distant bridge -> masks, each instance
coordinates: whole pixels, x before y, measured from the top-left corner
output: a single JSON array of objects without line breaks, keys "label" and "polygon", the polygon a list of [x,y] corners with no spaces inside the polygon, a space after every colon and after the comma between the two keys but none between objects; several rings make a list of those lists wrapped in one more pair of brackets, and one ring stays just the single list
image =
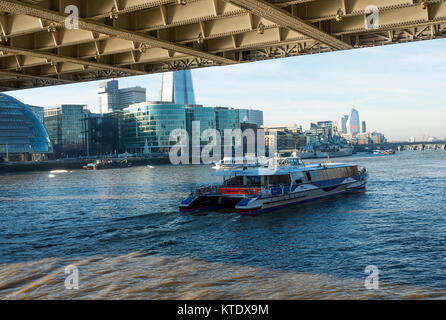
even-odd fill
[{"label": "distant bridge", "polygon": [[[210,0],[0,0],[0,91],[21,89],[186,69],[224,65],[349,49],[442,38],[446,36],[446,0]],[[370,29],[370,15],[366,14],[366,7],[372,3],[379,11],[379,24]]]},{"label": "distant bridge", "polygon": [[446,141],[437,141],[433,142],[390,142],[382,144],[355,145],[355,151],[357,152],[375,150],[377,149],[382,150],[390,149],[398,151],[409,150],[418,150],[433,149],[438,150],[436,149],[446,150]]}]

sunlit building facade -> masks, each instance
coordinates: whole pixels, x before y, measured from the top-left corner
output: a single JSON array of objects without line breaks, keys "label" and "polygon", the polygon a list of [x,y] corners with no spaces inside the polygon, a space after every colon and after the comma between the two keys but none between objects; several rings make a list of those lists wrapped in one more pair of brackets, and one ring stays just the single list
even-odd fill
[{"label": "sunlit building facade", "polygon": [[118,80],[112,80],[105,82],[101,83],[97,92],[99,95],[100,100],[99,102],[100,108],[99,112],[103,114],[113,112],[120,111],[129,106],[136,103],[146,102],[146,89],[138,86],[134,87],[119,89],[119,84]]},{"label": "sunlit building facade", "polygon": [[237,109],[239,121],[242,123],[254,124],[259,128],[264,124],[263,113],[264,112],[260,110],[248,109]]},{"label": "sunlit building facade", "polygon": [[165,153],[169,152],[171,147],[177,143],[174,141],[169,141],[171,131],[178,129],[186,129],[186,114],[184,105],[170,103],[156,102],[146,102],[137,104],[130,106],[124,110],[123,131],[124,139],[124,146],[127,152],[134,153],[143,153],[146,140],[150,149],[151,153]]},{"label": "sunlit building facade", "polygon": [[105,113],[112,112],[119,109],[120,106],[119,101],[119,83],[116,79],[111,81],[101,83],[97,92],[99,95],[100,113]]},{"label": "sunlit building facade", "polygon": [[[191,106],[187,105],[185,109],[186,113],[186,130],[190,136],[193,134],[201,135],[204,131],[208,129],[212,129],[216,128],[215,120],[215,112],[214,108],[210,107],[206,107],[195,105],[196,106]],[[200,132],[192,132],[192,125],[195,121],[200,123]]]},{"label": "sunlit building facade", "polygon": [[347,125],[348,125],[349,134],[354,135],[360,133],[360,122],[359,113],[356,109],[352,108],[350,113]]},{"label": "sunlit building facade", "polygon": [[32,112],[30,108],[13,97],[0,93],[0,158],[8,160],[30,160],[40,158],[41,156],[52,152],[52,148],[48,134],[45,128],[34,112]]},{"label": "sunlit building facade", "polygon": [[163,73],[162,77],[162,81],[160,93],[160,101],[186,105],[195,105],[196,103],[193,84],[192,79],[191,70],[181,70],[179,71]]},{"label": "sunlit building facade", "polygon": [[122,110],[128,107],[133,104],[140,103],[147,101],[146,96],[146,89],[138,86],[134,87],[119,89],[119,110]]},{"label": "sunlit building facade", "polygon": [[349,115],[344,115],[341,119],[341,132],[342,134],[346,134],[348,133],[347,122],[348,124]]}]

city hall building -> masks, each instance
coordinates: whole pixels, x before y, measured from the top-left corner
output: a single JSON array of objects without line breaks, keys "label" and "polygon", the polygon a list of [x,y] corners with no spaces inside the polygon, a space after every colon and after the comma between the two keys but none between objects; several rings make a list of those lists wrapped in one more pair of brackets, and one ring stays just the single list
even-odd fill
[{"label": "city hall building", "polygon": [[45,158],[47,154],[52,153],[52,146],[47,132],[44,126],[33,111],[26,105],[14,98],[10,96],[0,93],[0,161],[24,161],[39,160]]}]

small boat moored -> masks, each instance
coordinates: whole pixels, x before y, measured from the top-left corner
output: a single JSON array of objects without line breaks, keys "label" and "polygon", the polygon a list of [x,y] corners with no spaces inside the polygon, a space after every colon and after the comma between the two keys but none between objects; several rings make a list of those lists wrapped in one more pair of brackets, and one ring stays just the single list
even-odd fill
[{"label": "small boat moored", "polygon": [[87,164],[87,165],[83,167],[84,169],[89,170],[99,170],[106,169],[121,168],[125,168],[130,167],[132,166],[130,162],[127,162],[129,161],[125,159],[123,160],[118,161],[108,160],[96,160],[95,162]]},{"label": "small boat moored", "polygon": [[215,175],[223,177],[223,183],[219,185],[204,186],[192,191],[190,195],[183,200],[180,205],[180,211],[190,211],[213,210],[227,207],[232,208],[239,213],[256,213],[267,212],[301,203],[357,191],[365,190],[368,174],[365,168],[360,168],[356,165],[337,163],[304,164],[300,158],[290,157],[288,158],[275,158],[268,160],[267,164],[252,168],[248,167],[217,171]]}]

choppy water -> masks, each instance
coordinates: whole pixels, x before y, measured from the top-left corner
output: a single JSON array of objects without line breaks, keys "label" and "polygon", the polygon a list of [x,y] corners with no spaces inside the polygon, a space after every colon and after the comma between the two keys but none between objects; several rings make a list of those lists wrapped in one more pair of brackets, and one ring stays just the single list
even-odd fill
[{"label": "choppy water", "polygon": [[[356,156],[341,160],[366,166],[371,176],[367,192],[343,196],[257,216],[241,216],[234,213],[180,214],[176,206],[195,184],[215,182],[211,168],[202,166],[175,167],[171,166],[142,167],[100,171],[40,172],[0,175],[0,299],[36,298],[159,299],[163,298],[196,299],[220,298],[233,299],[254,298],[258,299],[281,298],[446,298],[446,153],[442,151],[414,151],[388,156]],[[380,273],[380,290],[372,291],[364,289],[365,269],[369,265],[378,266]],[[66,290],[64,267],[75,263],[79,270],[79,290]]]}]

